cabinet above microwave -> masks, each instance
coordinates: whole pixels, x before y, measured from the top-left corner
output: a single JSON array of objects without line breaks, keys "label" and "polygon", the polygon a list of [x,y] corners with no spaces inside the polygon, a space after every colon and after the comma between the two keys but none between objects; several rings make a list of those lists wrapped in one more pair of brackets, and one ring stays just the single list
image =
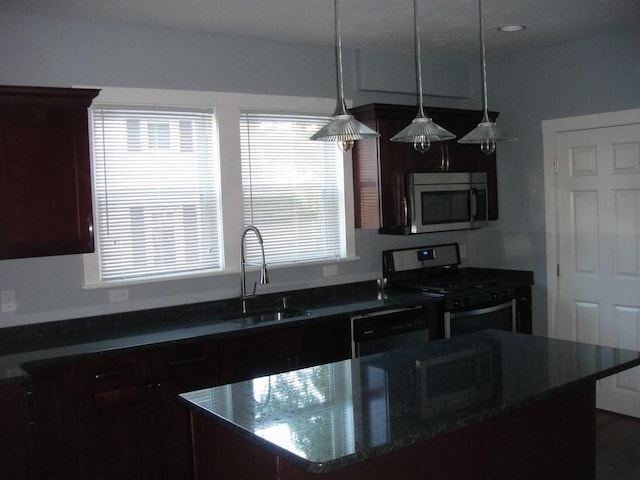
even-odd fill
[{"label": "cabinet above microwave", "polygon": [[[455,172],[485,172],[487,179],[487,190],[488,220],[498,219],[496,160],[495,153],[488,156],[482,153],[477,145],[460,144],[456,141],[476,127],[482,116],[482,111],[438,108],[427,108],[426,113],[437,123],[456,135],[456,139],[434,143],[423,155],[414,150],[412,144],[391,142],[390,138],[401,130],[415,118],[417,107],[413,106],[382,104],[370,104],[350,109],[351,113],[360,121],[379,132],[381,137],[356,142],[353,151],[353,164],[356,228],[378,229],[381,234],[412,234],[408,201],[407,173]],[[495,120],[497,112],[490,112],[490,117]]]}]

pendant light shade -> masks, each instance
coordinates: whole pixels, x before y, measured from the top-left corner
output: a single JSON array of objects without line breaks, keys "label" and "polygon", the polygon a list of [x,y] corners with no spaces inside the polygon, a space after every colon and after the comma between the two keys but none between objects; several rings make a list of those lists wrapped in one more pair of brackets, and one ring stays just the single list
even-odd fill
[{"label": "pendant light shade", "polygon": [[338,96],[336,109],[330,122],[312,136],[310,140],[337,142],[339,148],[344,151],[350,150],[354,146],[354,141],[359,140],[378,137],[378,133],[357,120],[347,111],[344,95],[342,57],[342,43],[340,27],[339,4],[339,0],[334,0],[335,13],[336,59],[337,78]]},{"label": "pendant light shade", "polygon": [[406,127],[390,139],[390,141],[411,143],[418,152],[423,153],[430,148],[432,142],[449,140],[455,138],[455,135],[437,124],[430,118],[424,114],[423,99],[421,57],[421,46],[417,10],[417,0],[413,0],[414,24],[415,48],[415,57],[417,78],[418,96],[418,112],[416,118]]},{"label": "pendant light shade", "polygon": [[514,141],[518,139],[510,136],[500,130],[495,123],[490,120],[488,114],[488,105],[485,44],[483,30],[482,0],[478,0],[479,12],[479,23],[482,77],[483,97],[483,116],[481,121],[476,128],[459,140],[458,143],[465,144],[479,144],[482,152],[488,155],[494,152],[496,147],[496,142],[503,141]]}]

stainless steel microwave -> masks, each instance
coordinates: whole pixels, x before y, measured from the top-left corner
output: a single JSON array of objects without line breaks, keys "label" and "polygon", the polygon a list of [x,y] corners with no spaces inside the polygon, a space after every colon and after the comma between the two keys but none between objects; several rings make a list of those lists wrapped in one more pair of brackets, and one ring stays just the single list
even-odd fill
[{"label": "stainless steel microwave", "polygon": [[407,185],[409,201],[408,210],[411,233],[420,233],[479,228],[488,224],[487,183],[486,172],[436,172],[434,173],[407,173]]}]

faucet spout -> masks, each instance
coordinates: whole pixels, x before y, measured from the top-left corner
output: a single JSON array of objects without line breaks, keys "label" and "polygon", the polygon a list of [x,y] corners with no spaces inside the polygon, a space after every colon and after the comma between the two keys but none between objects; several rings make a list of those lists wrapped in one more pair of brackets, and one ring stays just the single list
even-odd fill
[{"label": "faucet spout", "polygon": [[255,295],[257,282],[254,282],[253,289],[250,294],[247,293],[246,278],[246,266],[250,265],[246,260],[246,254],[245,243],[246,237],[249,232],[253,232],[257,237],[261,250],[262,261],[260,265],[260,284],[269,284],[265,255],[263,239],[261,234],[257,227],[250,225],[244,229],[241,239],[241,291],[242,307],[243,313],[247,313],[246,299]]}]

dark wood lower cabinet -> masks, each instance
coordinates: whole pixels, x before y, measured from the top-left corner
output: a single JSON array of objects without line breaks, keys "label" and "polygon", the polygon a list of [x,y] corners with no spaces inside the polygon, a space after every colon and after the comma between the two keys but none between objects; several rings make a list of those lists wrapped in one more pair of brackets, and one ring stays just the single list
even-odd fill
[{"label": "dark wood lower cabinet", "polygon": [[348,318],[334,317],[303,325],[285,324],[277,328],[252,329],[232,335],[160,346],[148,349],[134,349],[84,357],[65,364],[53,365],[32,372],[32,418],[29,422],[31,431],[33,480],[193,480],[193,459],[188,411],[178,400],[178,394],[301,367],[345,359],[350,356],[350,335]]},{"label": "dark wood lower cabinet", "polygon": [[71,365],[52,365],[50,366],[41,366],[31,371],[30,395],[27,399],[29,448],[31,478],[35,480],[72,480],[79,479],[77,464],[80,450],[78,446],[79,440],[76,434],[79,410],[73,382],[74,377]]},{"label": "dark wood lower cabinet", "polygon": [[25,387],[20,384],[11,384],[0,387],[0,423],[2,430],[0,437],[0,464],[2,471],[2,477],[14,480],[27,480],[29,476],[29,467],[27,435],[27,423],[25,413],[26,404],[25,399]]},{"label": "dark wood lower cabinet", "polygon": [[112,390],[83,396],[80,418],[81,449],[79,457],[80,478],[97,480],[160,479],[158,466],[156,465],[155,424],[151,385],[145,385]]}]

